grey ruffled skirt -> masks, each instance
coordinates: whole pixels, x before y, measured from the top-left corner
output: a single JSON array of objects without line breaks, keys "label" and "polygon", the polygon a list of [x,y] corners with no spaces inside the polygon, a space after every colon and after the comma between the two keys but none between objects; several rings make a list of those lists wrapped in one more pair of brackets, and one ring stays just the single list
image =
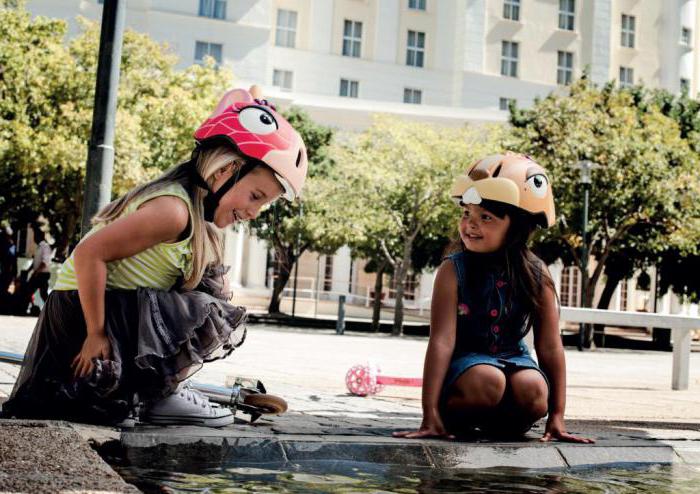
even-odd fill
[{"label": "grey ruffled skirt", "polygon": [[111,343],[110,360],[96,360],[91,374],[84,378],[74,379],[70,364],[81,348],[86,336],[86,326],[77,291],[52,291],[39,317],[25,355],[25,360],[10,398],[2,407],[2,416],[22,418],[49,418],[108,424],[119,422],[128,416],[138,402],[156,400],[172,393],[180,382],[199,370],[204,363],[226,357],[245,340],[245,308],[228,304],[229,295],[223,292],[223,277],[227,268],[219,267],[208,270],[200,285],[193,291],[161,290],[142,288],[135,290],[107,290],[105,301],[105,332]]}]

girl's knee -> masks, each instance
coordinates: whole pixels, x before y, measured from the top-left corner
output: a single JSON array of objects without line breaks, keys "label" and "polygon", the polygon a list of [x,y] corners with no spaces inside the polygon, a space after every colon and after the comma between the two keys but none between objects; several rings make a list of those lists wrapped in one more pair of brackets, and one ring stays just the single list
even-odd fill
[{"label": "girl's knee", "polygon": [[468,370],[459,378],[455,384],[454,401],[458,401],[465,405],[483,408],[492,408],[497,406],[501,401],[504,395],[506,387],[506,379],[504,373],[496,367],[485,365],[477,365]]},{"label": "girl's knee", "polygon": [[518,408],[534,419],[538,419],[546,415],[548,408],[548,387],[542,375],[537,370],[525,370],[514,373],[509,380],[513,401]]}]

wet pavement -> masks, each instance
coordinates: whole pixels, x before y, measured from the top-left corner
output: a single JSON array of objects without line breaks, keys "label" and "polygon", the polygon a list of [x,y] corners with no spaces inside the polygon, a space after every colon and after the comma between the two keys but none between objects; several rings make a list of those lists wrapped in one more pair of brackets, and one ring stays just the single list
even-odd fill
[{"label": "wet pavement", "polygon": [[[36,424],[34,433],[20,432],[9,423],[1,423],[3,437],[13,437],[11,451],[41,451],[42,443],[57,426],[69,439],[86,447],[88,439],[106,457],[138,467],[173,469],[178,465],[224,467],[245,462],[287,462],[321,460],[337,460],[450,468],[518,467],[532,469],[567,469],[580,466],[622,464],[700,464],[700,354],[691,354],[689,390],[671,391],[671,353],[616,350],[602,350],[582,353],[567,349],[568,381],[567,424],[570,431],[597,439],[595,446],[538,442],[544,423],[540,423],[520,442],[496,442],[475,438],[465,441],[425,440],[415,441],[391,438],[391,431],[416,428],[420,425],[420,388],[387,387],[379,394],[365,398],[350,395],[344,387],[345,372],[351,365],[372,360],[378,363],[384,375],[419,377],[427,339],[346,333],[343,337],[326,330],[306,330],[251,326],[246,343],[226,360],[207,364],[193,380],[221,385],[231,376],[247,376],[262,379],[269,392],[283,396],[289,403],[290,411],[282,416],[265,416],[253,425],[238,423],[222,429],[178,426],[162,427],[140,425],[132,429],[84,428],[75,433],[75,426]],[[23,352],[36,320],[29,318],[0,317],[0,350]],[[9,394],[19,368],[0,363],[0,400]],[[0,479],[19,471],[32,481],[32,470],[15,470],[4,455],[0,459]],[[53,471],[58,479],[64,474],[60,461]]]}]

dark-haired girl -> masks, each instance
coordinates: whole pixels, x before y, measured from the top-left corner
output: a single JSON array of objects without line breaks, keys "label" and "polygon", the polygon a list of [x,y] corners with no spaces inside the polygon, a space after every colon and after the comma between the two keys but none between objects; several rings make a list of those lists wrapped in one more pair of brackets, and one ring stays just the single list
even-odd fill
[{"label": "dark-haired girl", "polygon": [[[458,252],[447,257],[437,271],[432,300],[430,337],[425,359],[423,391],[423,420],[419,430],[398,432],[394,436],[411,438],[468,435],[479,432],[487,436],[506,438],[522,435],[544,416],[548,416],[543,441],[556,440],[589,443],[593,440],[575,436],[567,432],[564,423],[566,377],[564,352],[559,333],[557,299],[553,282],[544,263],[532,253],[527,244],[534,228],[553,226],[555,218],[553,197],[546,171],[529,157],[511,153],[487,157],[475,163],[454,184],[451,194],[463,211],[459,226],[460,247]],[[523,338],[531,329],[534,333],[535,348],[539,364],[531,356]]]}]

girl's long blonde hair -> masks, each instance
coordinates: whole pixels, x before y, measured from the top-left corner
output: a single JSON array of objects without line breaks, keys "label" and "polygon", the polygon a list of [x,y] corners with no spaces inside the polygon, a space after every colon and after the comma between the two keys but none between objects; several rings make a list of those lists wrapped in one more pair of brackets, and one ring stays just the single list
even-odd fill
[{"label": "girl's long blonde hair", "polygon": [[[190,276],[183,281],[182,289],[193,289],[199,284],[207,267],[211,264],[220,264],[223,260],[223,237],[220,229],[213,224],[205,221],[203,200],[208,192],[195,184],[192,178],[192,168],[190,162],[186,162],[170,169],[155,179],[132,189],[123,196],[109,203],[92,218],[92,224],[108,223],[118,218],[132,200],[154,193],[174,183],[178,183],[184,187],[190,198],[193,208],[190,223],[192,230],[191,244],[192,254],[192,268]],[[211,188],[214,181],[214,173],[228,164],[234,164],[234,171],[245,163],[245,159],[230,146],[219,146],[199,152],[196,163],[196,170]]]}]

